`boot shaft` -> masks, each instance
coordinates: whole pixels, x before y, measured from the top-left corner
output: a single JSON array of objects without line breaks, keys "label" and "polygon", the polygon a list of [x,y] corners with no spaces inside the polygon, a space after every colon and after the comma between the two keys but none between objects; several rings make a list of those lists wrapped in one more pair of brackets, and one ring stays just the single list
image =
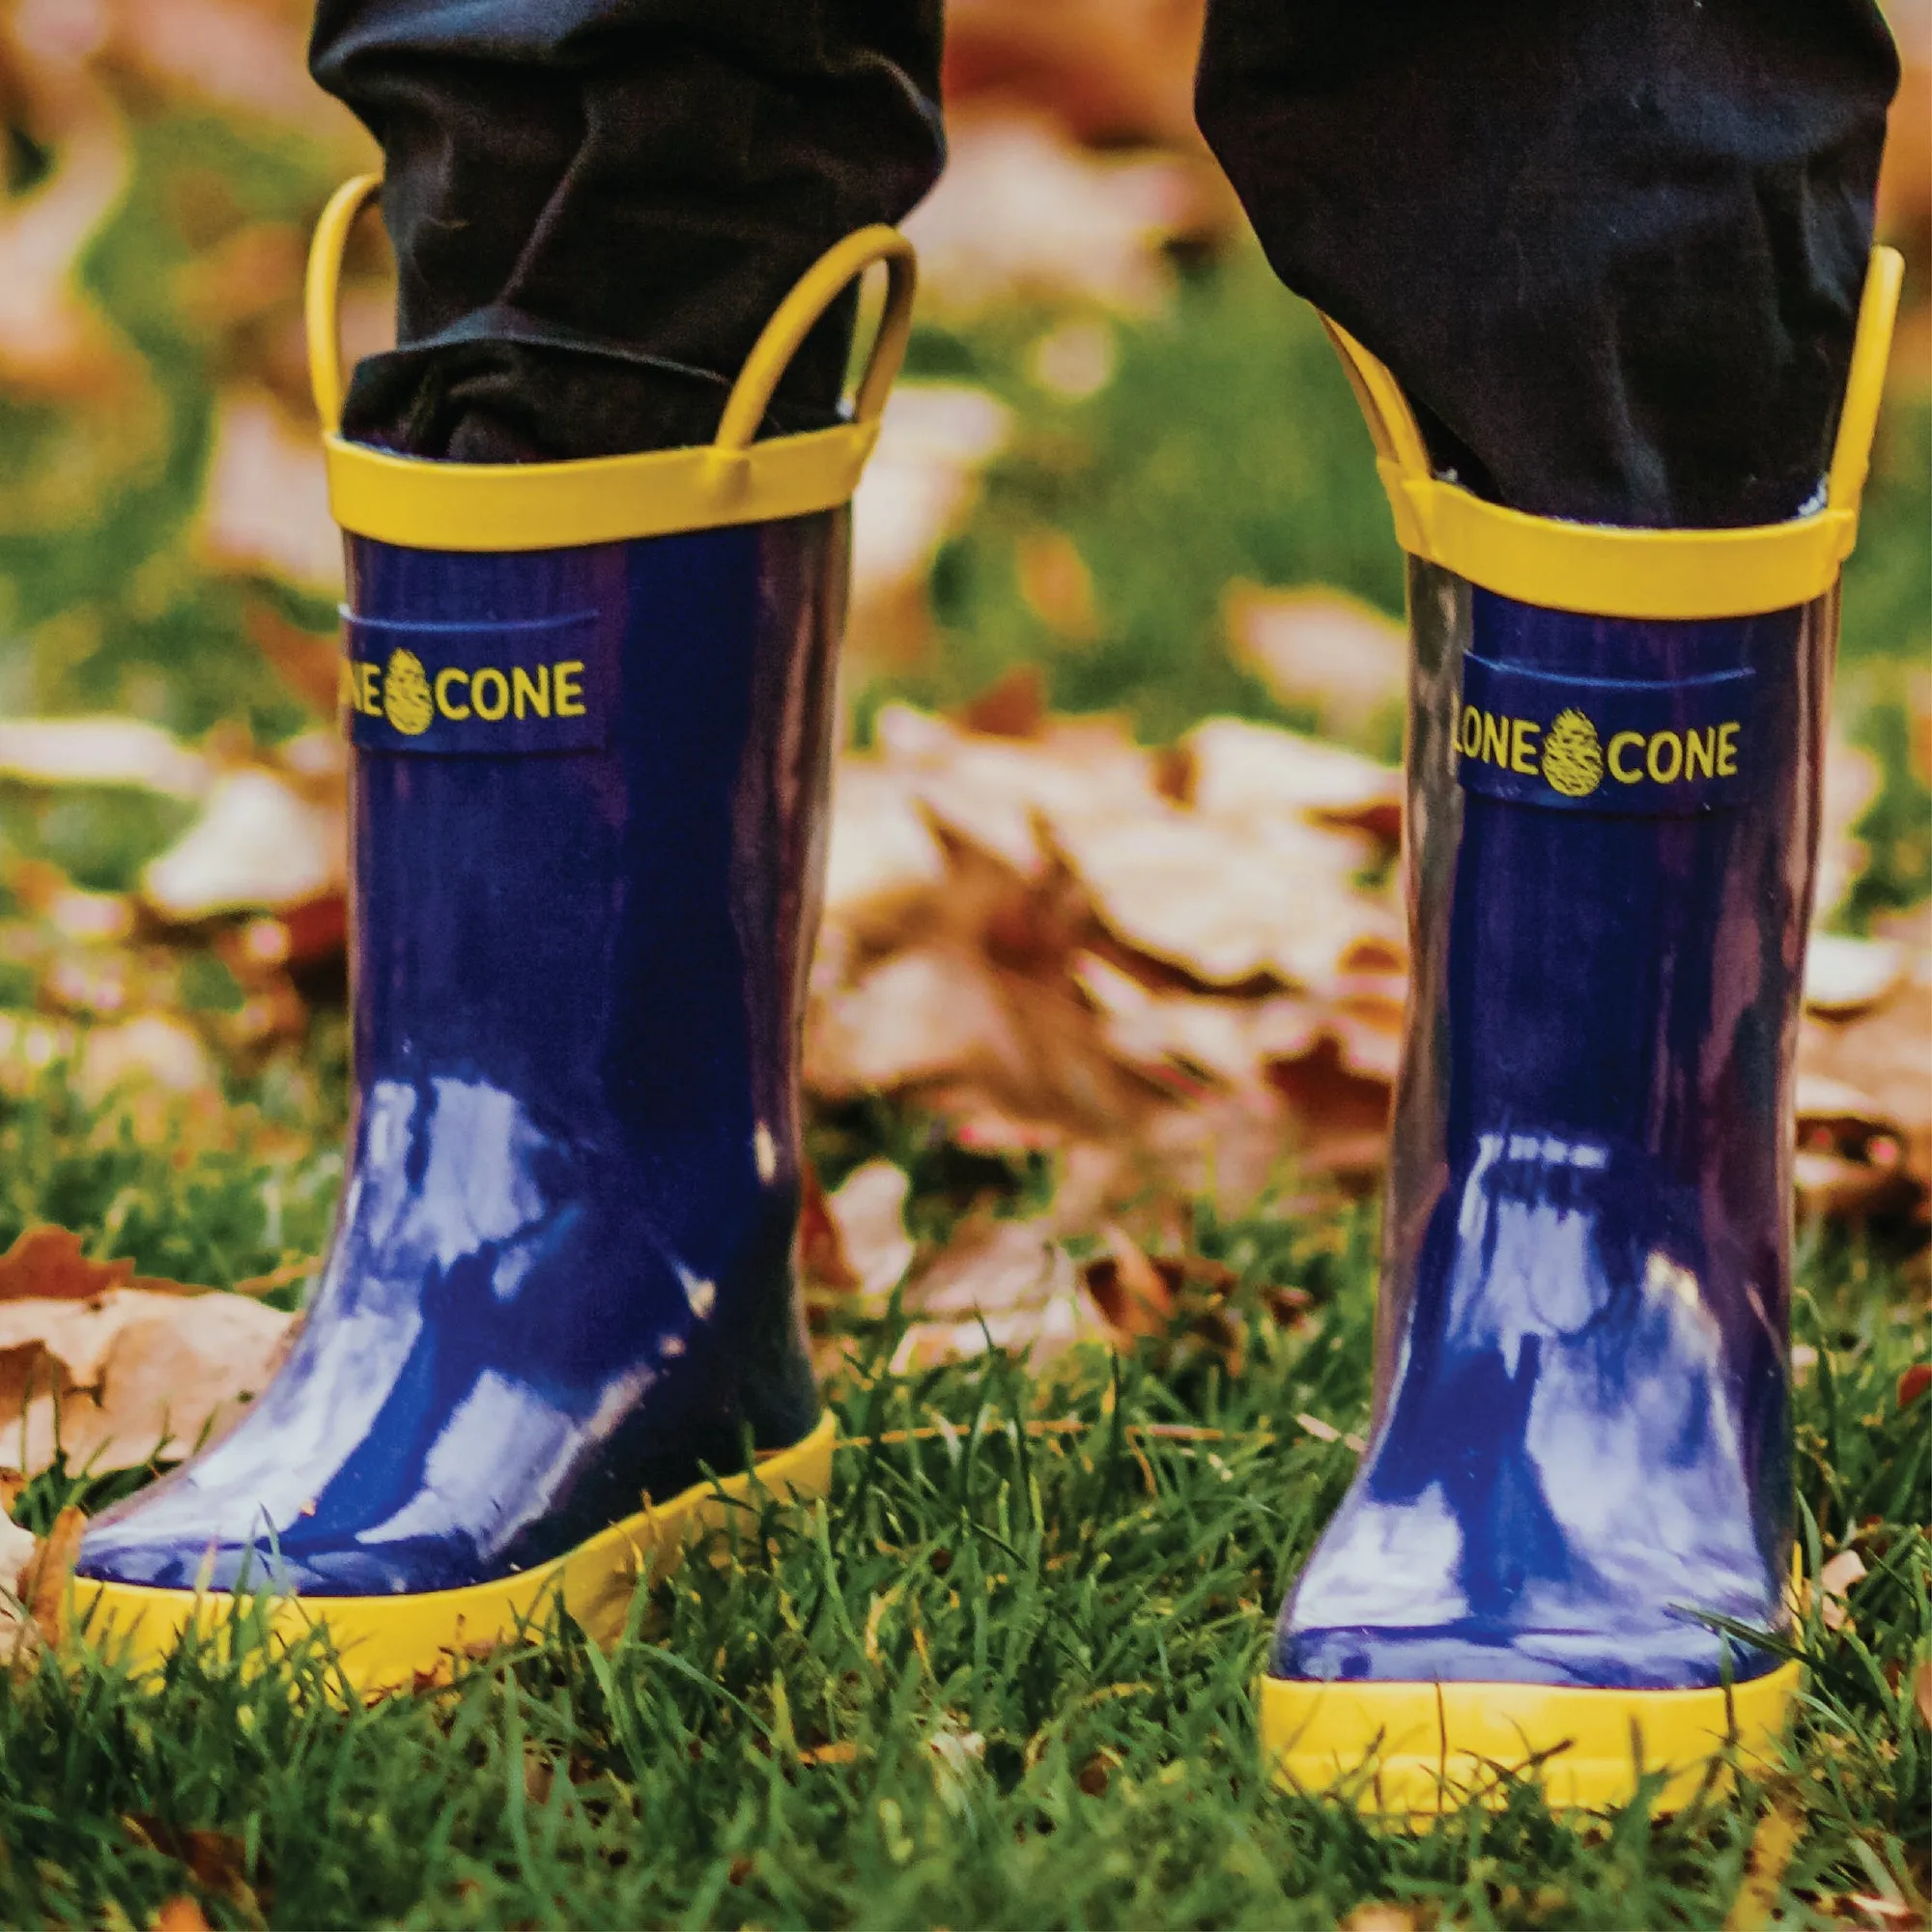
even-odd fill
[{"label": "boot shaft", "polygon": [[[788,1221],[797,1188],[796,1062],[831,754],[834,662],[842,612],[846,512],[579,549],[504,555],[425,552],[352,537],[345,674],[351,740],[355,1091],[438,1080],[512,1093],[536,1122],[589,1151],[646,1159],[664,1176],[678,1238],[708,1239],[751,1220],[759,1194]],[[708,1279],[728,1277],[727,1256],[710,1252],[698,1265]]]},{"label": "boot shaft", "polygon": [[1410,572],[1411,675],[1405,862],[1413,961],[1385,1209],[1373,1435],[1355,1481],[1283,1608],[1273,1671],[1277,1680],[1537,1685],[1692,1693],[1772,1669],[1771,1653],[1721,1634],[1717,1622],[1781,1627],[1792,1539],[1788,1382],[1792,1070],[1815,865],[1824,724],[1837,630],[1837,570],[1851,546],[1897,289],[1897,260],[1875,255],[1832,471],[1818,510],[1786,526],[1696,531],[1618,530],[1521,517],[1434,476],[1408,407],[1386,371],[1340,330],[1332,330],[1368,414]]},{"label": "boot shaft", "polygon": [[[1453,1622],[1520,1629],[1586,1620],[1592,1597],[1672,1598],[1759,1625],[1777,1621],[1790,1548],[1787,1346],[1790,1284],[1790,1087],[1815,849],[1824,715],[1835,632],[1835,598],[1760,616],[1702,621],[1602,619],[1525,606],[1420,561],[1411,566],[1412,670],[1406,870],[1414,974],[1393,1136],[1378,1331],[1376,1437],[1364,1497],[1373,1509],[1440,1504],[1459,1540]],[[1619,1638],[1648,1681],[1672,1681],[1689,1629],[1639,1614]]]}]

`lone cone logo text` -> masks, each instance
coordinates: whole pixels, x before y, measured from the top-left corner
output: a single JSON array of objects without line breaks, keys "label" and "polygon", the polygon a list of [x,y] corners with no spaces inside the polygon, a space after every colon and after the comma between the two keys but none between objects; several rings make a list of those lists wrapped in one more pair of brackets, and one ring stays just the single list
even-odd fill
[{"label": "lone cone logo text", "polygon": [[1577,707],[1564,707],[1548,723],[1501,714],[1465,700],[1458,723],[1457,745],[1465,769],[1484,766],[1524,778],[1539,779],[1563,799],[1583,800],[1605,787],[1668,787],[1703,780],[1735,778],[1739,773],[1742,723],[1734,719],[1699,726],[1615,730],[1605,743],[1594,721]]},{"label": "lone cone logo text", "polygon": [[599,612],[583,609],[555,616],[483,620],[444,625],[414,624],[349,613],[340,689],[344,722],[353,744],[382,753],[504,755],[588,751],[604,746],[615,712],[611,656],[600,648]]},{"label": "lone cone logo text", "polygon": [[493,724],[508,720],[579,720],[586,716],[584,661],[575,658],[532,666],[441,668],[432,676],[414,652],[398,645],[384,664],[354,658],[343,661],[340,696],[348,713],[384,721],[401,735],[416,738],[440,721]]}]

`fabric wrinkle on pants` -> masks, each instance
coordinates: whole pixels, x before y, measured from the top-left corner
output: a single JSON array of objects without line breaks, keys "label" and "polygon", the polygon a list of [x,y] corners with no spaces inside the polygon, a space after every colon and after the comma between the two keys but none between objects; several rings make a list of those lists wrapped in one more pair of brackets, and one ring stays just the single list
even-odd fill
[{"label": "fabric wrinkle on pants", "polygon": [[[1408,0],[1373,11],[1270,0],[1209,0],[1198,85],[1199,118],[1281,277],[1381,355],[1416,404],[1437,464],[1478,493],[1532,513],[1634,525],[1743,525],[1797,515],[1816,489],[1842,391],[1896,58],[1874,0]],[[703,1],[321,0],[311,56],[317,78],[363,117],[386,152],[385,213],[401,266],[399,349],[361,365],[347,409],[352,436],[455,461],[563,458],[708,440],[731,378],[781,292],[839,234],[904,215],[939,176],[939,0]],[[812,428],[834,409],[854,313],[848,303],[816,330],[781,391],[770,428]]]},{"label": "fabric wrinkle on pants", "polygon": [[[398,349],[359,365],[344,411],[347,434],[418,456],[478,462],[563,460],[710,440],[734,376],[782,296],[829,246],[858,227],[899,220],[938,176],[944,151],[938,109],[938,0],[321,0],[310,55],[316,78],[361,116],[385,154],[384,214],[399,261]],[[833,421],[857,311],[848,298],[812,331],[781,385],[766,433],[797,433]]]}]

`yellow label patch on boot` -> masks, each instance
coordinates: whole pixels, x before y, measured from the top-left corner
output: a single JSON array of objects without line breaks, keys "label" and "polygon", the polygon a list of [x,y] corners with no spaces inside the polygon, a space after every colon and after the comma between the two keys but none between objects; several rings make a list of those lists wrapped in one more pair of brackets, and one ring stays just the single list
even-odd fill
[{"label": "yellow label patch on boot", "polygon": [[1581,678],[1507,666],[1471,653],[1464,659],[1463,691],[1455,730],[1458,777],[1465,790],[1510,802],[1612,813],[1690,815],[1736,804],[1744,797],[1751,753],[1753,672],[1744,668],[1669,682]]},{"label": "yellow label patch on boot", "polygon": [[583,612],[559,618],[518,623],[408,625],[352,616],[346,622],[348,651],[340,676],[340,704],[353,741],[364,750],[493,754],[597,749],[605,743],[613,693],[604,669],[609,655],[598,650],[597,613]]}]

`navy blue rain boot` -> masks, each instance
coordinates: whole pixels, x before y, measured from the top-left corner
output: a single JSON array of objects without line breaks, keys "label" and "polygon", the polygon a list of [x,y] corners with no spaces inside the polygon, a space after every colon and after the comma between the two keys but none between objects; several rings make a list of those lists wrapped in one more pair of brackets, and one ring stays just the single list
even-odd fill
[{"label": "navy blue rain boot", "polygon": [[[493,467],[412,461],[327,437],[332,504],[348,534],[355,1103],[348,1175],[332,1249],[291,1358],[228,1436],[89,1526],[76,1572],[74,1615],[158,1658],[203,1599],[266,1589],[290,1628],[325,1621],[359,1688],[405,1684],[453,1649],[506,1637],[555,1595],[600,1638],[620,1629],[636,1579],[674,1561],[689,1533],[757,1481],[779,1495],[827,1490],[834,1439],[810,1373],[792,1262],[800,1184],[798,1055],[805,978],[816,921],[851,497],[905,340],[913,281],[908,244],[881,227],[835,247],[780,307],[734,389],[713,446],[564,464]],[[753,441],[776,381],[811,324],[853,278],[880,260],[889,266],[888,310],[851,421],[825,432]],[[310,270],[311,339],[323,422],[339,420],[333,298],[342,243],[374,180],[348,186],[325,214]]]},{"label": "navy blue rain boot", "polygon": [[1851,548],[1898,291],[1897,256],[1875,254],[1824,508],[1777,527],[1662,532],[1567,525],[1501,510],[1434,477],[1406,403],[1381,364],[1333,330],[1370,419],[1410,569],[1411,678],[1406,862],[1413,973],[1385,1213],[1374,1431],[1355,1481],[1286,1601],[1261,1693],[1264,1744],[1284,1781],[1316,1792],[1349,1779],[1360,1804],[1391,1811],[1431,1811],[1494,1783],[1497,1769],[1536,1766],[1553,1802],[1598,1806],[1629,1798],[1643,1768],[1666,1772],[1665,1800],[1682,1800],[1727,1747],[1760,1752],[1780,1729],[1798,1673],[1716,1620],[1769,1633],[1785,1628],[1793,1533],[1788,1363],[1793,1058],[1807,934],[1840,564]]}]

